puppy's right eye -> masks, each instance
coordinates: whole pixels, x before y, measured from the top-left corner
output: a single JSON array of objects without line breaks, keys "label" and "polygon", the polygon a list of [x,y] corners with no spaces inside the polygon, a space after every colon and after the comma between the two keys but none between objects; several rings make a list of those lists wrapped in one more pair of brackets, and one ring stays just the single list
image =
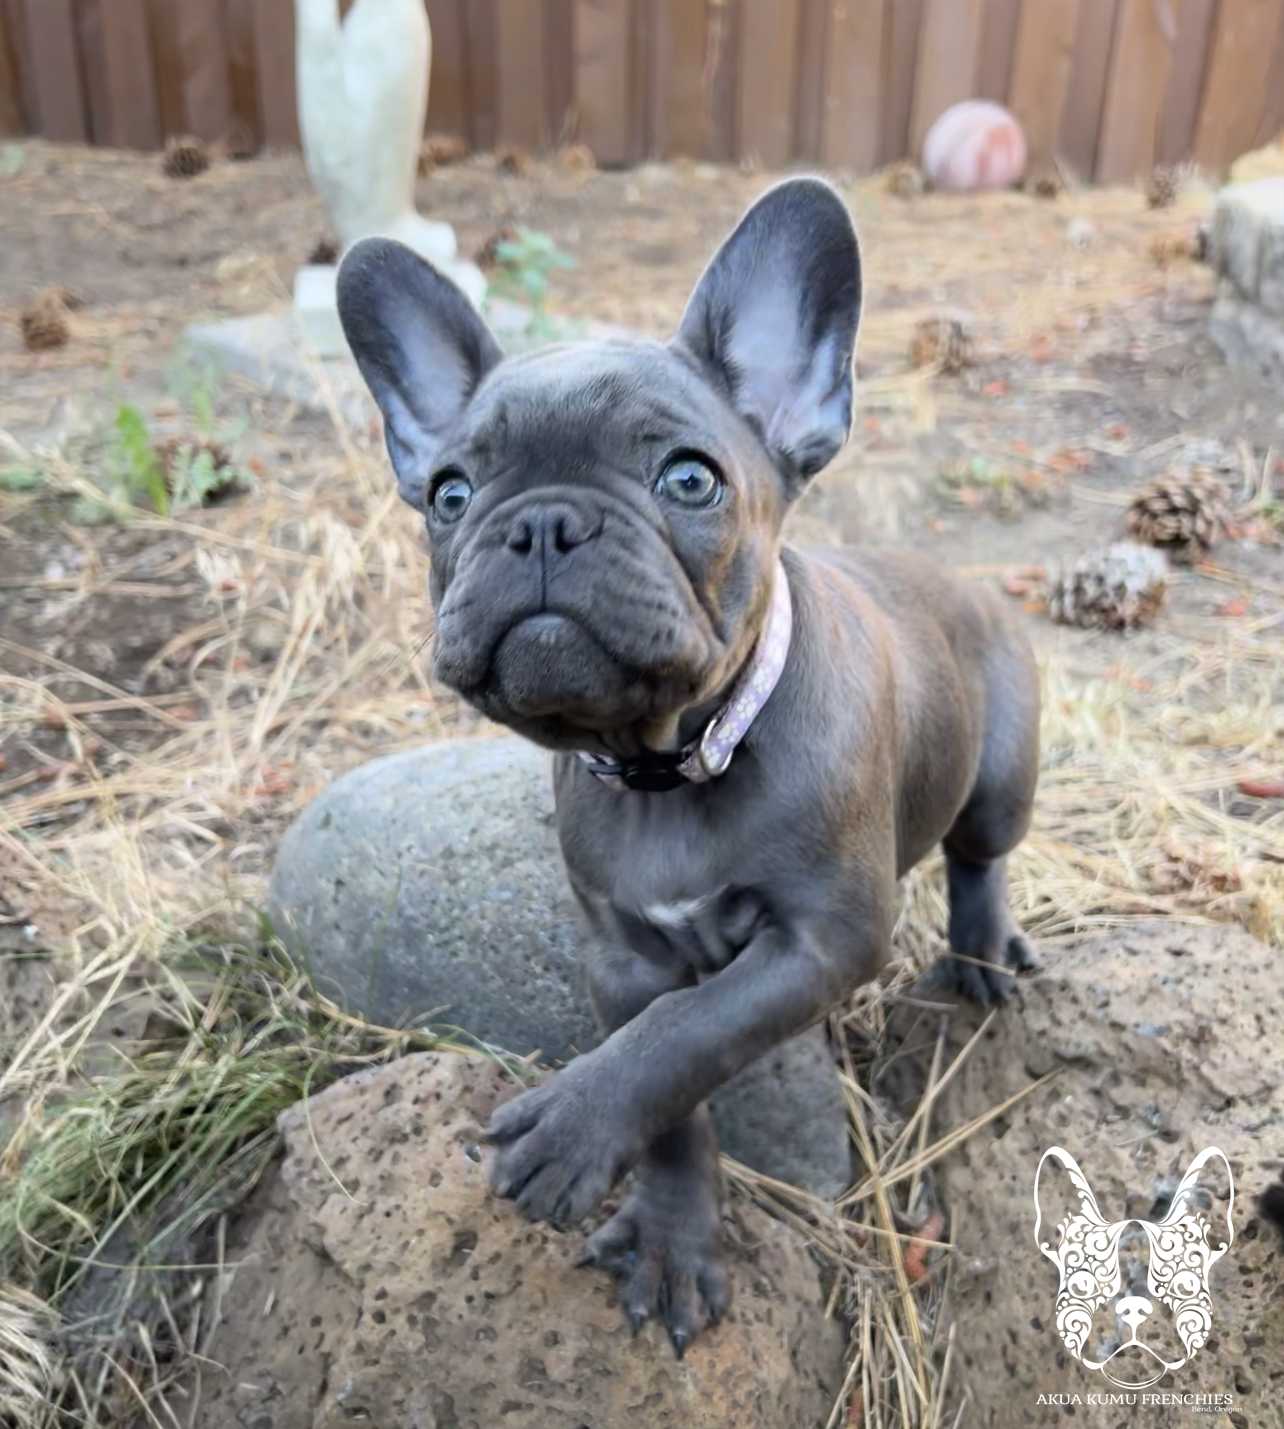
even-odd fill
[{"label": "puppy's right eye", "polygon": [[692,509],[705,508],[716,504],[722,493],[722,480],[712,465],[693,453],[680,455],[671,460],[662,472],[656,485],[657,492],[676,504]]},{"label": "puppy's right eye", "polygon": [[459,471],[447,471],[440,474],[432,485],[429,503],[432,514],[444,524],[450,524],[459,520],[465,513],[472,500],[473,492],[472,484]]}]

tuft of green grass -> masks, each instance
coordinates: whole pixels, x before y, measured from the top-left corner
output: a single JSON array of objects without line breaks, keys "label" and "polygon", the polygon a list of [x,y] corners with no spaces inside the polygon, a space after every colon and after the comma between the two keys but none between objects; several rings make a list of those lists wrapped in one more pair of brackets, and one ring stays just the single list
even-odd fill
[{"label": "tuft of green grass", "polygon": [[137,407],[131,404],[123,404],[118,407],[113,426],[113,439],[108,454],[109,476],[119,495],[132,506],[149,502],[157,513],[167,516],[170,506],[170,496],[163,465],[158,455],[145,417]]},{"label": "tuft of green grass", "polygon": [[[325,998],[273,938],[196,948],[162,962],[157,981],[145,991],[151,1010],[144,1040],[124,1051],[112,1049],[116,1063],[45,1099],[29,1101],[26,1118],[0,1157],[0,1353],[8,1330],[16,1343],[8,1379],[0,1373],[0,1423],[35,1429],[74,1411],[96,1424],[99,1408],[126,1389],[160,1404],[167,1383],[203,1340],[199,1295],[204,1272],[217,1266],[214,1227],[253,1188],[277,1151],[279,1113],[345,1074],[416,1050],[451,1049],[475,1055],[489,1051],[450,1031],[381,1029],[352,1018]],[[49,1418],[37,1415],[29,1386],[44,1382]],[[25,1287],[21,1304],[5,1296],[15,1286]]]},{"label": "tuft of green grass", "polygon": [[36,465],[16,464],[0,468],[0,491],[18,494],[39,490],[43,488],[46,482],[46,474]]}]

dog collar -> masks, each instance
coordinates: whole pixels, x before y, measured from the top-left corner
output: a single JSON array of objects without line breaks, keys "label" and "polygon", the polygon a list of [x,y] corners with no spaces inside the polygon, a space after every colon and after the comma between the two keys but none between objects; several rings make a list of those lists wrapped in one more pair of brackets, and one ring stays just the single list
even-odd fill
[{"label": "dog collar", "polygon": [[715,713],[697,739],[673,753],[645,753],[634,757],[614,759],[585,751],[578,754],[591,773],[612,788],[664,793],[686,783],[700,784],[722,775],[779,681],[789,650],[792,632],[792,602],[788,579],[782,563],[778,562],[765,626],[751,657],[738,678],[726,703]]}]

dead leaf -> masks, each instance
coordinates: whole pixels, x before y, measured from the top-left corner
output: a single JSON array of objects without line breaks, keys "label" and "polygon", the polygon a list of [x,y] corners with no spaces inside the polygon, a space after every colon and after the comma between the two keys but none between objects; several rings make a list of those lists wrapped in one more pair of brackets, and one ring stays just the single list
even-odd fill
[{"label": "dead leaf", "polygon": [[939,1240],[945,1224],[943,1215],[937,1211],[930,1215],[919,1229],[922,1239],[912,1239],[903,1254],[903,1262],[907,1277],[911,1284],[917,1284],[927,1273],[926,1257],[931,1247],[927,1242]]},{"label": "dead leaf", "polygon": [[1284,798],[1284,778],[1270,778],[1254,779],[1248,778],[1237,781],[1237,787],[1240,792],[1251,797],[1267,799]]},{"label": "dead leaf", "polygon": [[291,791],[294,783],[291,764],[278,767],[268,765],[264,768],[261,781],[255,788],[254,792],[257,797],[279,797]]}]

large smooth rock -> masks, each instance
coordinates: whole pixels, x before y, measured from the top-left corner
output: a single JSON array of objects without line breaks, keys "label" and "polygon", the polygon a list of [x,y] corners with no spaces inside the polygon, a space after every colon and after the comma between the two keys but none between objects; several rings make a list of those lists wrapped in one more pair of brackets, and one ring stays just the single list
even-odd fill
[{"label": "large smooth rock", "polygon": [[348,1079],[282,1117],[285,1159],[263,1182],[229,1236],[220,1324],[204,1354],[201,1405],[201,1424],[262,1429],[333,1429],[359,1422],[376,1429],[636,1429],[807,1429],[824,1424],[841,1383],[844,1337],[837,1322],[825,1318],[818,1268],[801,1236],[742,1201],[733,1204],[733,1305],[726,1321],[697,1340],[680,1364],[656,1325],[632,1339],[606,1275],[573,1267],[583,1238],[527,1223],[512,1206],[489,1195],[477,1138],[495,1104],[515,1089],[493,1062],[451,1054],[420,1054]]},{"label": "large smooth rock", "polygon": [[1228,185],[1218,195],[1212,224],[1210,260],[1219,277],[1218,295],[1210,318],[1210,332],[1229,359],[1240,362],[1252,362],[1269,372],[1284,374],[1284,176]]},{"label": "large smooth rock", "polygon": [[[507,737],[446,742],[373,761],[338,780],[305,810],[283,839],[271,885],[268,910],[278,931],[323,987],[350,1009],[384,1025],[451,1024],[492,1045],[559,1065],[599,1041],[585,989],[581,956],[592,954],[565,876],[556,834],[548,756],[523,740]],[[766,1174],[832,1198],[850,1181],[850,1154],[845,1107],[823,1028],[818,1027],[759,1061],[713,1099],[723,1150]]]},{"label": "large smooth rock", "polygon": [[[1044,951],[1042,972],[1022,982],[1022,1001],[999,1014],[933,1108],[934,1127],[943,1133],[987,1114],[1046,1074],[1053,1077],[965,1140],[938,1164],[938,1187],[954,1243],[949,1311],[956,1325],[956,1365],[972,1398],[967,1422],[979,1429],[1017,1429],[1063,1421],[1107,1429],[1142,1423],[1189,1423],[1196,1401],[1165,1409],[1158,1401],[1107,1397],[1127,1394],[1068,1355],[1056,1331],[1058,1271],[1035,1246],[1033,1200],[1036,1167],[1048,1146],[1061,1146],[1078,1161],[1107,1220],[1158,1219],[1192,1158],[1209,1145],[1225,1151],[1235,1178],[1234,1241],[1209,1274],[1213,1327],[1207,1344],[1148,1391],[1153,1395],[1228,1395],[1233,1425],[1279,1424],[1284,1382],[1284,1244],[1256,1212],[1255,1199],[1278,1176],[1284,1131],[1284,1014],[1280,953],[1230,926],[1199,928],[1155,921]],[[918,1085],[880,1088],[914,1105],[931,1056],[935,1026],[915,1027],[915,1009],[901,1007],[892,1022],[907,1054],[887,1061],[898,1080],[918,1069]],[[1093,1318],[1094,1333],[1123,1334],[1112,1314],[1119,1295],[1147,1292],[1145,1240],[1136,1279],[1126,1277]],[[962,1006],[950,1021],[945,1066],[976,1030],[980,1013]],[[1154,1299],[1142,1333],[1153,1343],[1173,1343],[1175,1324],[1170,1308]],[[1073,1214],[1079,1206],[1054,1174],[1043,1203]],[[1204,1205],[1214,1235],[1225,1226],[1226,1186]],[[1058,1221],[1055,1210],[1042,1235],[1056,1246]],[[1061,1405],[1039,1396],[1069,1395]]]}]

